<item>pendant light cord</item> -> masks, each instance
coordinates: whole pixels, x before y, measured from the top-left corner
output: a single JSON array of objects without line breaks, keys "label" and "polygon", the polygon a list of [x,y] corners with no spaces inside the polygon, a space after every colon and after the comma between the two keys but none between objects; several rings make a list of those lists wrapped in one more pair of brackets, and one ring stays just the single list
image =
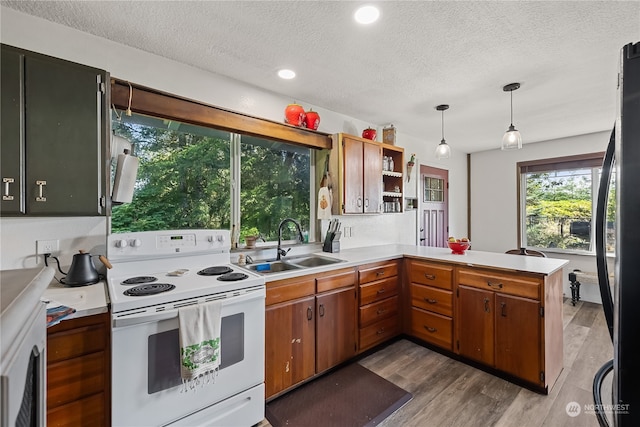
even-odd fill
[{"label": "pendant light cord", "polygon": [[510,91],[511,99],[511,106],[510,110],[511,120],[510,126],[513,126],[513,90]]},{"label": "pendant light cord", "polygon": [[446,140],[444,138],[444,110],[442,110],[442,141]]}]

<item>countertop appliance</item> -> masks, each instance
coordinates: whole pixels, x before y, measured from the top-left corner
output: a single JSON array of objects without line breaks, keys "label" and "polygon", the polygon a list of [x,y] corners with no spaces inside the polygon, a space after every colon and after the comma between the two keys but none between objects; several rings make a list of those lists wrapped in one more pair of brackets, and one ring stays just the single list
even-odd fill
[{"label": "countertop appliance", "polygon": [[[113,234],[109,236],[107,252],[113,268],[106,273],[112,312],[112,426],[146,425],[151,426],[244,426],[256,424],[264,419],[264,349],[265,287],[264,278],[230,263],[230,235],[228,230],[173,230]],[[221,366],[215,382],[184,392],[180,375],[178,317],[180,308],[222,299],[221,330]]]},{"label": "countertop appliance", "polygon": [[[640,323],[640,266],[637,255],[640,248],[640,194],[637,189],[640,178],[640,42],[624,46],[621,51],[621,60],[619,78],[619,114],[606,152],[602,170],[596,213],[596,247],[599,285],[606,319],[614,348],[614,359],[603,366],[596,374],[593,387],[596,413],[600,426],[608,425],[606,413],[613,415],[614,426],[623,427],[640,426],[640,365],[636,348],[638,339],[637,328]],[[606,211],[611,173],[615,166],[616,176],[615,281],[612,292],[608,277],[605,246],[607,226]],[[603,378],[613,368],[612,403],[608,411],[602,403],[600,390]]]}]

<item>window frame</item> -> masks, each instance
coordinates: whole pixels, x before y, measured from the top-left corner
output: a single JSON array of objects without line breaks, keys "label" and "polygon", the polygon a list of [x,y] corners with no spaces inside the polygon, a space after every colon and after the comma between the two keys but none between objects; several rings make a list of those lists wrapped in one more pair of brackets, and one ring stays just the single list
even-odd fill
[{"label": "window frame", "polygon": [[[530,247],[526,245],[526,222],[523,216],[526,212],[526,180],[523,179],[523,175],[530,172],[538,172],[584,168],[592,168],[591,186],[592,192],[591,196],[592,210],[592,219],[591,217],[592,230],[595,230],[595,219],[594,215],[596,208],[598,187],[599,183],[597,171],[594,169],[602,166],[605,151],[575,155],[525,161],[517,162],[516,166],[517,184],[517,239],[518,247]],[[580,255],[595,255],[595,249],[587,251],[583,250],[572,250],[557,248],[550,248],[536,247],[530,246],[540,251]],[[595,234],[591,232],[590,241],[590,247],[595,248]]]},{"label": "window frame", "polygon": [[[311,178],[310,195],[310,209],[309,240],[314,241],[316,226],[314,219],[315,205],[315,156],[318,149],[332,149],[331,134],[324,133],[235,112],[146,87],[115,78],[111,78],[110,95],[112,108],[150,116],[168,119],[229,132],[231,137],[231,199],[230,214],[232,223],[240,224],[240,155],[241,135],[247,135],[297,145],[310,149],[310,172]],[[269,246],[273,242],[266,242],[263,246]],[[109,205],[108,216],[112,213]]]}]

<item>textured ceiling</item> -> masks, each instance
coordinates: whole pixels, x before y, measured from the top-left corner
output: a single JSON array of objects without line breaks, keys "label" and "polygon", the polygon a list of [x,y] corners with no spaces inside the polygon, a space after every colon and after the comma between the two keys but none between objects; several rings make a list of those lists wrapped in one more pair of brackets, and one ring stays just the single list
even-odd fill
[{"label": "textured ceiling", "polygon": [[[509,122],[509,94],[501,89],[506,84],[519,81],[523,86],[513,94],[514,124],[521,132],[526,143],[606,130],[612,126],[616,112],[616,80],[620,49],[624,44],[640,41],[640,1],[506,1],[373,1],[381,10],[381,20],[369,26],[356,25],[351,16],[360,2],[336,1],[52,1],[1,0],[1,5],[32,15],[279,93],[299,102],[312,104],[381,126],[392,122],[400,132],[438,143],[441,137],[441,115],[434,107],[445,102],[452,106],[445,114],[445,138],[452,147],[465,153],[497,148]],[[282,81],[274,74],[282,66],[296,70],[297,79]]]}]

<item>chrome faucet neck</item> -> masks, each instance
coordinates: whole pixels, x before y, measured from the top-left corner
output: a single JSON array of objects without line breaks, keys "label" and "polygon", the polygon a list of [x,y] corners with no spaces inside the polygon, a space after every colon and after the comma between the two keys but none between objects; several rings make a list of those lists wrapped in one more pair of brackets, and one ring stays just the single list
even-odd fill
[{"label": "chrome faucet neck", "polygon": [[296,227],[299,235],[299,241],[302,242],[304,241],[304,237],[303,237],[301,225],[295,220],[291,218],[284,218],[280,223],[278,227],[278,235],[277,256],[277,260],[280,260],[282,256],[286,255],[290,249],[285,251],[281,248],[282,234],[283,226],[289,222],[293,223]]}]

